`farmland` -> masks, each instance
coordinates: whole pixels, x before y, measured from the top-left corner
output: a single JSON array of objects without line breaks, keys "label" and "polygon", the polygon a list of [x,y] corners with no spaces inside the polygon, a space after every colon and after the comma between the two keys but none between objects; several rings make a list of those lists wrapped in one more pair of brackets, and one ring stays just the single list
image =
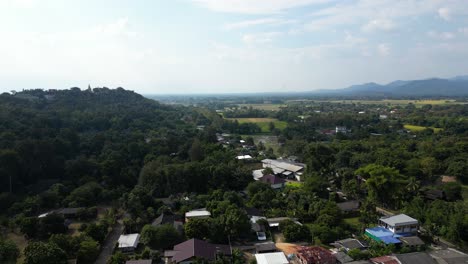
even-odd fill
[{"label": "farmland", "polygon": [[275,128],[282,130],[287,127],[287,122],[278,120],[279,119],[271,118],[225,118],[228,120],[233,120],[231,121],[237,120],[240,124],[245,123],[254,123],[258,125],[261,129],[262,133],[266,133],[271,132],[270,129],[270,123],[274,124]]},{"label": "farmland", "polygon": [[285,104],[238,104],[239,107],[251,107],[254,109],[269,111],[278,111],[283,107],[287,107],[287,105]]},{"label": "farmland", "polygon": [[429,128],[433,129],[436,134],[442,130],[441,128],[427,127],[414,125],[406,124],[405,123],[404,128],[409,130],[413,132],[419,132],[424,130],[428,128]]}]

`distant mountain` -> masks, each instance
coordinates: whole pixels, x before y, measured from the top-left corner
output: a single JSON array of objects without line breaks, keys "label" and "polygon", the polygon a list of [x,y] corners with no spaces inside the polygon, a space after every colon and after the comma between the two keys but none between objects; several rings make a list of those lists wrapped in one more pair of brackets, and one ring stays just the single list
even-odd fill
[{"label": "distant mountain", "polygon": [[383,85],[371,82],[359,85],[353,85],[347,88],[334,90],[332,91],[320,90],[319,93],[323,94],[369,96],[450,96],[468,96],[468,76],[458,76],[453,78],[447,79],[435,78],[420,80],[413,80],[405,81],[399,80]]}]

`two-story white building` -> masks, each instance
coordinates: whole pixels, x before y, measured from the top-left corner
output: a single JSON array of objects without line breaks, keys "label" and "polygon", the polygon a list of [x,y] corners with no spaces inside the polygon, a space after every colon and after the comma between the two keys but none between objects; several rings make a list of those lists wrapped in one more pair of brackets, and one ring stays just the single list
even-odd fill
[{"label": "two-story white building", "polygon": [[400,214],[396,215],[387,217],[383,217],[379,219],[379,225],[389,230],[395,234],[412,233],[417,233],[419,227],[419,223],[418,220],[408,216],[408,215],[403,214]]}]

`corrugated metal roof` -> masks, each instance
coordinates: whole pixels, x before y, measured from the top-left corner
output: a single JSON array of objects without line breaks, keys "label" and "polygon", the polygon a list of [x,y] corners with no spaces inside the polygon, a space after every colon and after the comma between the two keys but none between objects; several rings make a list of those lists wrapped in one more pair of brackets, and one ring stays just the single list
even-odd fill
[{"label": "corrugated metal roof", "polygon": [[393,216],[380,218],[382,219],[379,220],[391,226],[407,225],[414,224],[418,224],[418,220],[410,217],[408,215],[402,214],[401,214]]},{"label": "corrugated metal roof", "polygon": [[288,264],[289,262],[283,252],[277,252],[273,253],[269,253],[259,254],[255,254],[255,259],[256,257],[257,264]]}]

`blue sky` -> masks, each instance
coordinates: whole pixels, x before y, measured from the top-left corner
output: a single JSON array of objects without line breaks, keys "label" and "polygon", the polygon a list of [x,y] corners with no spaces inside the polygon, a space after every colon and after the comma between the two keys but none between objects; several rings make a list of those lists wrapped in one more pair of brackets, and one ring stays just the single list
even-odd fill
[{"label": "blue sky", "polygon": [[462,0],[201,0],[0,0],[0,92],[33,88],[62,89],[76,86],[84,88],[91,86],[122,87],[142,93],[186,93],[296,91],[339,88],[371,81],[384,83],[399,79],[416,79],[434,77],[449,77],[468,74],[468,1]]}]

